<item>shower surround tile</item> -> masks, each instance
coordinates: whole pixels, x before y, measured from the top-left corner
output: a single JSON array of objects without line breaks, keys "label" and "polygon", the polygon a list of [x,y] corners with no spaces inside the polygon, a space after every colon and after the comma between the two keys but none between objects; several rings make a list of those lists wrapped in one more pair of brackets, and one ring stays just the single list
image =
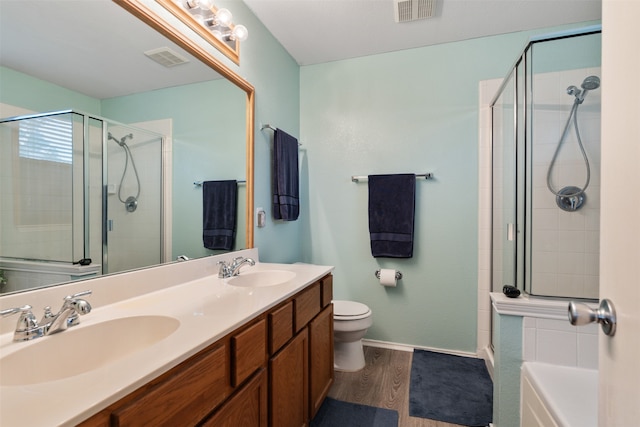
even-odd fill
[{"label": "shower surround tile", "polygon": [[[533,261],[529,288],[534,295],[598,298],[597,286],[599,245],[600,177],[599,169],[600,159],[599,137],[600,133],[600,90],[591,91],[579,109],[578,120],[582,139],[591,167],[591,178],[587,192],[587,202],[581,210],[574,212],[561,211],[556,204],[555,197],[547,187],[547,172],[557,147],[574,100],[565,93],[564,88],[570,85],[577,85],[590,75],[601,75],[598,67],[534,75],[534,99],[532,143],[533,147],[531,164],[532,172],[532,245],[531,252]],[[570,130],[551,171],[552,185],[556,191],[567,185],[582,186],[586,180],[586,170],[574,131]]]},{"label": "shower surround tile", "polygon": [[523,360],[540,362],[589,369],[598,369],[598,325],[593,324],[579,327],[571,325],[568,321],[529,317],[524,317],[523,326]]}]

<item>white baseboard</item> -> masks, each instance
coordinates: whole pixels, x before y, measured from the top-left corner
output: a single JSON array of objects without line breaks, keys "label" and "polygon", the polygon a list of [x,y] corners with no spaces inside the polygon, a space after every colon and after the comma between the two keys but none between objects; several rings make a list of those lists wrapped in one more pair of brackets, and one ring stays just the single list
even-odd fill
[{"label": "white baseboard", "polygon": [[484,348],[479,350],[478,351],[478,357],[485,360],[485,364],[492,380],[494,379],[494,355],[492,349],[488,346]]},{"label": "white baseboard", "polygon": [[455,350],[442,349],[430,347],[419,346],[397,343],[376,340],[364,339],[362,341],[363,345],[374,347],[390,349],[402,351],[413,352],[414,349],[426,350],[436,352],[454,355],[477,358],[479,357],[477,353],[459,351]]}]

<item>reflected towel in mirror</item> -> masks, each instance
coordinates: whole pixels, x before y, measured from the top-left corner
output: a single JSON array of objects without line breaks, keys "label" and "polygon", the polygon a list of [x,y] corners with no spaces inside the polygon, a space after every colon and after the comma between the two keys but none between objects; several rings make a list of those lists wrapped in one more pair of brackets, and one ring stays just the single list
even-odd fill
[{"label": "reflected towel in mirror", "polygon": [[203,196],[203,242],[205,248],[211,249],[232,250],[235,238],[237,217],[237,181],[233,180],[225,180],[223,181],[205,181],[202,186]]}]

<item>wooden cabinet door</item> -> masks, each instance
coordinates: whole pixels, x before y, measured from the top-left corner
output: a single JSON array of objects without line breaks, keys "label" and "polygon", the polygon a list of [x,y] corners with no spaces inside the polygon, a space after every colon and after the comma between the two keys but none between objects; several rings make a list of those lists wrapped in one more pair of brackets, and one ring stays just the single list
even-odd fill
[{"label": "wooden cabinet door", "polygon": [[237,387],[257,370],[265,366],[267,357],[266,346],[267,337],[266,321],[263,319],[239,333],[234,333],[231,338],[231,368],[231,386]]},{"label": "wooden cabinet door", "polygon": [[302,427],[307,425],[308,413],[308,334],[306,327],[297,335],[279,352],[269,362],[270,368],[269,372],[270,378],[270,427]]},{"label": "wooden cabinet door", "polygon": [[310,373],[310,419],[314,417],[328,393],[334,379],[333,316],[333,305],[331,304],[326,308],[314,319],[309,323]]},{"label": "wooden cabinet door", "polygon": [[268,417],[267,377],[266,370],[263,369],[251,380],[218,411],[210,418],[202,424],[202,427],[267,427]]}]

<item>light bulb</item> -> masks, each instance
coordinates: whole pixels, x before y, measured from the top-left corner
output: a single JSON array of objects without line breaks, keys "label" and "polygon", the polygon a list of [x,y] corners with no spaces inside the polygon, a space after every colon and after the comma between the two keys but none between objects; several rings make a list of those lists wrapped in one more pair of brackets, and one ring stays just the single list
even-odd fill
[{"label": "light bulb", "polygon": [[233,28],[232,35],[232,39],[234,39],[240,41],[245,41],[248,37],[248,32],[247,28],[243,25],[237,25]]},{"label": "light bulb", "polygon": [[216,29],[211,31],[212,35],[216,37],[217,39],[221,40],[223,39],[223,35],[221,31]]},{"label": "light bulb", "polygon": [[211,0],[198,0],[198,5],[200,8],[201,9],[206,11],[211,10],[211,8],[213,5],[213,1]]},{"label": "light bulb", "polygon": [[229,10],[225,8],[220,8],[216,13],[216,20],[218,24],[224,26],[229,27],[232,21],[232,15],[230,11]]},{"label": "light bulb", "polygon": [[194,20],[198,22],[201,25],[205,25],[206,23],[206,22],[203,16],[199,14],[194,14],[192,15],[194,19]]}]

